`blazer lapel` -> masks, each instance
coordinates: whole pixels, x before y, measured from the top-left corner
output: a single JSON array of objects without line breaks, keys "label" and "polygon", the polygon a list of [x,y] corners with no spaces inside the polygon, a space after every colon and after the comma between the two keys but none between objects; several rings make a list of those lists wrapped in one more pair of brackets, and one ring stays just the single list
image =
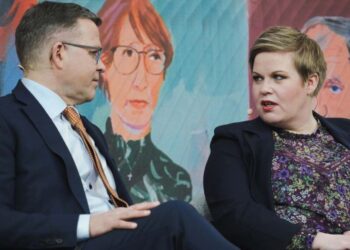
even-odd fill
[{"label": "blazer lapel", "polygon": [[[245,158],[249,160],[248,167],[249,165],[248,173],[250,174],[251,184],[250,182],[252,193],[256,200],[268,205],[269,209],[273,209],[273,200],[271,180],[271,172],[272,158],[274,147],[272,136],[271,128],[266,125],[260,118],[258,118],[251,122],[243,131],[243,136],[245,141],[248,145],[249,150],[246,154]],[[258,169],[257,166],[261,166]]]},{"label": "blazer lapel", "polygon": [[349,149],[350,149],[350,137],[349,128],[342,126],[337,126],[336,120],[341,120],[341,118],[325,118],[314,112],[314,116],[317,118],[318,118],[322,125],[324,125],[329,131],[335,139],[337,141],[344,145]]},{"label": "blazer lapel", "polygon": [[16,87],[13,91],[13,93],[17,99],[24,104],[22,108],[23,112],[27,115],[28,119],[32,121],[33,125],[37,130],[42,137],[48,147],[53,153],[57,155],[63,160],[66,170],[69,184],[73,194],[81,206],[84,212],[88,213],[89,211],[88,205],[85,194],[83,188],[81,184],[80,176],[70,153],[58,131],[56,127],[50,118],[42,107],[39,103],[24,86],[20,81]]}]

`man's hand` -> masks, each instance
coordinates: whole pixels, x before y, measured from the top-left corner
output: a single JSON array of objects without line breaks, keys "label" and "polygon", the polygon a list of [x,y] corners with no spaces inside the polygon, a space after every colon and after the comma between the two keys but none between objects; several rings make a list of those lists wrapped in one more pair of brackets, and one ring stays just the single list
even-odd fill
[{"label": "man's hand", "polygon": [[95,237],[106,233],[111,231],[115,229],[134,229],[137,227],[137,223],[129,221],[131,219],[149,216],[151,212],[150,210],[160,204],[157,200],[157,202],[147,202],[135,204],[131,206],[126,208],[122,207],[116,208],[107,212],[102,213],[98,214],[92,214],[90,218],[90,224],[89,229],[90,233],[90,237]]},{"label": "man's hand", "polygon": [[343,250],[350,249],[350,235],[349,230],[342,235],[340,234],[330,234],[319,232],[317,234],[313,242],[312,247],[313,249],[326,250]]}]

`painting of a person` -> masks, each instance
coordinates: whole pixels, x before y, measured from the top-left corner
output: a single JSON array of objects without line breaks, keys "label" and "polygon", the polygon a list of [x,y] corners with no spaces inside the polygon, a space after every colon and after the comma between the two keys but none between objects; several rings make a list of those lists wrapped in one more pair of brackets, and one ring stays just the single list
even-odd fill
[{"label": "painting of a person", "polygon": [[329,117],[343,117],[350,118],[350,83],[350,62],[349,60],[350,56],[349,52],[350,44],[350,19],[342,17],[315,17],[306,22],[303,29],[306,34],[312,39],[316,40],[322,49],[327,63],[327,74],[326,79],[317,99],[316,110],[319,113]]},{"label": "painting of a person", "polygon": [[153,143],[151,136],[152,118],[164,79],[166,71],[172,60],[173,54],[173,47],[170,39],[170,35],[162,19],[153,6],[148,0],[114,0],[105,2],[98,15],[104,21],[100,28],[102,44],[104,49],[102,60],[106,66],[105,80],[102,86],[110,103],[111,111],[106,123],[106,129],[105,136],[118,167],[119,172],[134,202],[153,200],[165,201],[175,199],[190,201],[192,197],[192,186],[189,173],[174,162]]},{"label": "painting of a person", "polygon": [[[9,0],[5,1],[0,1],[0,56],[0,96],[10,92],[14,86],[14,85],[8,83],[11,82],[8,78],[14,77],[14,84],[16,83],[18,76],[21,72],[17,67],[18,63],[17,56],[15,52],[14,39],[14,34],[15,30],[21,19],[25,11],[29,8],[35,5],[37,1],[35,0],[19,1],[21,0]],[[5,87],[5,83],[7,84]]]}]

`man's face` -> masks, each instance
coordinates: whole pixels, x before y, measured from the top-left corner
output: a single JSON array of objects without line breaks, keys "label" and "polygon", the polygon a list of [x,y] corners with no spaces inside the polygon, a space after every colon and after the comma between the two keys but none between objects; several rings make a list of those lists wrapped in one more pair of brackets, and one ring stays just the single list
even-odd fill
[{"label": "man's face", "polygon": [[[112,119],[114,117],[131,128],[138,129],[142,129],[150,126],[152,115],[157,104],[160,89],[164,79],[164,74],[162,70],[156,74],[149,73],[155,68],[151,68],[153,64],[161,63],[164,52],[150,41],[150,40],[142,31],[143,42],[138,39],[130,23],[128,18],[125,18],[120,31],[118,44],[115,46],[124,46],[117,49],[114,53],[113,61],[106,73],[108,80],[108,88],[112,111]],[[133,58],[136,60],[139,56],[139,60],[135,67],[133,67]]]},{"label": "man's face", "polygon": [[350,71],[349,52],[344,38],[331,30],[327,26],[319,24],[315,26],[307,31],[306,34],[317,41],[317,37],[324,37],[328,38],[323,40],[324,44],[321,44],[327,65],[327,72],[325,81],[317,97],[317,104],[316,111],[323,115],[330,117],[343,117],[350,118],[350,111],[349,107],[350,103],[350,87],[349,83],[350,79]]},{"label": "man's face", "polygon": [[[60,96],[65,100],[67,104],[73,105],[83,103],[91,100],[94,98],[99,81],[100,73],[104,71],[104,66],[100,59],[97,63],[96,60],[96,56],[101,45],[99,35],[98,27],[90,20],[85,19],[81,19],[77,21],[77,26],[72,32],[72,36],[66,35],[63,42],[63,46],[65,51],[65,56],[62,74],[63,81],[60,87]],[[70,44],[75,44],[92,47],[90,48],[84,48]]]}]

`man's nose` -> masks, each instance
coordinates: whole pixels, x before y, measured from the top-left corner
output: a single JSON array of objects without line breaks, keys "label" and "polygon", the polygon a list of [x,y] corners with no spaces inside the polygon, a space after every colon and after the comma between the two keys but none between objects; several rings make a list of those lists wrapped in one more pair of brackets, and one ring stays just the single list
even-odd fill
[{"label": "man's nose", "polygon": [[102,58],[100,58],[97,63],[97,71],[101,72],[101,73],[105,72],[106,68],[104,64],[101,59]]}]

